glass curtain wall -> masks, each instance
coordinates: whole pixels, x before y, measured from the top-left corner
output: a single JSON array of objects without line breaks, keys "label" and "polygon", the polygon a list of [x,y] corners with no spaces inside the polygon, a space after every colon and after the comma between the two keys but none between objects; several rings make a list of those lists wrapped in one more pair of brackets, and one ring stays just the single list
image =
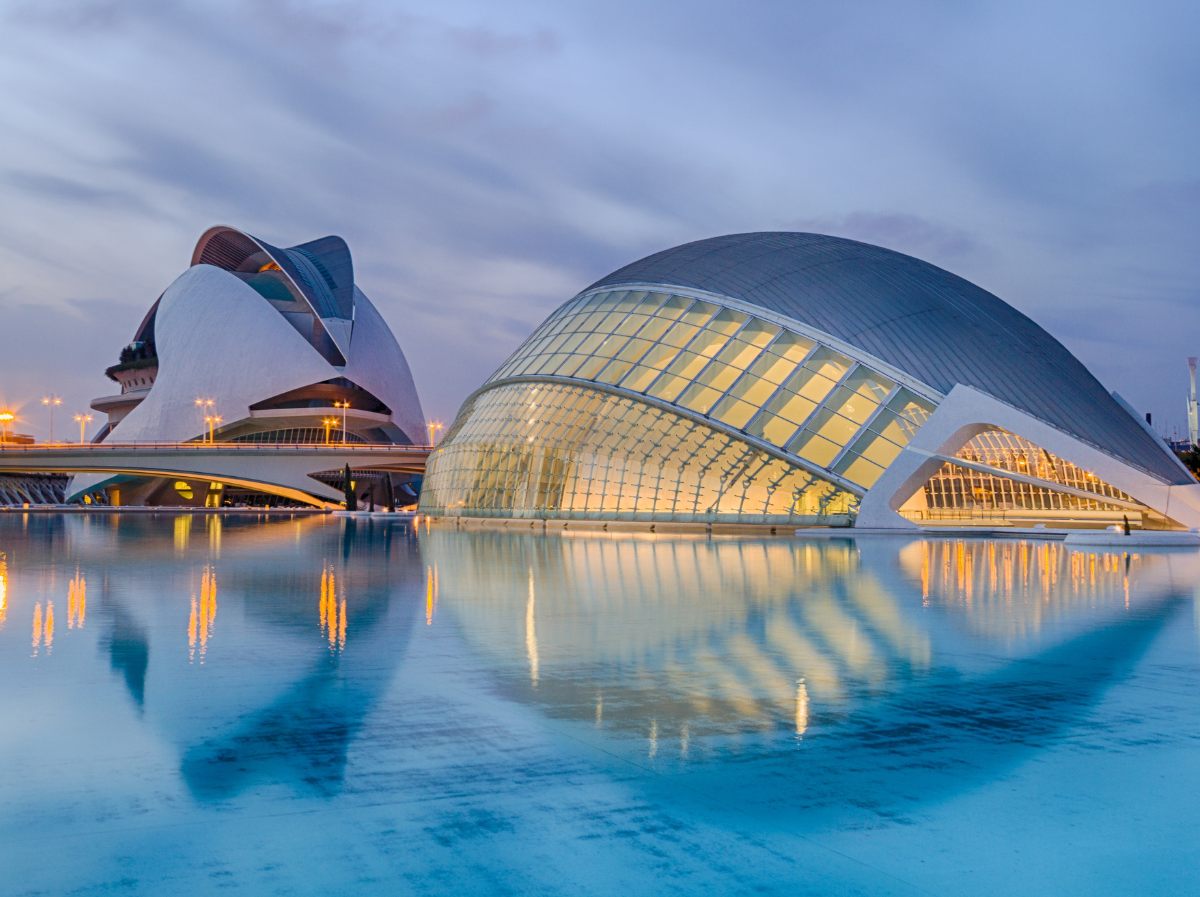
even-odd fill
[{"label": "glass curtain wall", "polygon": [[478,395],[429,461],[419,510],[437,516],[447,515],[618,520],[656,520],[785,524],[846,523],[858,504],[856,495],[710,426],[626,397],[575,385],[541,382],[505,384]]},{"label": "glass curtain wall", "polygon": [[[1126,494],[1079,467],[1012,433],[1000,429],[978,434],[956,454],[960,459],[997,468],[996,475],[949,463],[944,464],[926,484],[917,502],[923,509],[908,504],[905,515],[916,519],[1003,518],[1086,519],[1094,517],[1099,522],[1120,521],[1124,515],[1133,516],[1137,525],[1166,523]],[[1005,472],[1018,473],[1091,494],[1094,498],[1063,492],[1047,487],[1017,481],[1004,476]],[[1140,512],[1131,511],[1129,504],[1137,505]],[[1125,504],[1110,503],[1104,499],[1111,499]]]},{"label": "glass curtain wall", "polygon": [[828,470],[865,489],[869,488],[933,411],[935,405],[879,373],[806,336],[706,300],[662,292],[616,290],[582,297],[557,310],[489,380],[549,375],[591,381],[647,395],[740,430]]}]

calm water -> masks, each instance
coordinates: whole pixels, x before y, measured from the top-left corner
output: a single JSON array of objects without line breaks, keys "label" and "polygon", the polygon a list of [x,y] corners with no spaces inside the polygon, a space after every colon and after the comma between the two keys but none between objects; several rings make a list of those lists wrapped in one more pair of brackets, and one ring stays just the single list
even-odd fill
[{"label": "calm water", "polygon": [[1200,651],[1194,595],[1200,576],[1198,553],[1075,553],[1056,543],[865,538],[827,541],[483,534],[307,517],[263,522],[252,517],[0,515],[0,891],[5,894],[198,893],[234,890],[250,894],[661,894],[665,893],[1010,894],[1196,893],[1200,888]]}]

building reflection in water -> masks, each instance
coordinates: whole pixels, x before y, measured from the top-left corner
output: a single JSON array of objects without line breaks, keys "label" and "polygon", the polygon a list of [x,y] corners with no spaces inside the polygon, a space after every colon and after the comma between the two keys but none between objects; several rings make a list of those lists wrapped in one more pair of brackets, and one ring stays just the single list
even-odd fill
[{"label": "building reflection in water", "polygon": [[212,565],[206,565],[202,571],[199,601],[193,591],[188,626],[189,662],[194,662],[198,651],[199,663],[204,664],[209,639],[212,638],[217,610],[217,584],[216,573]]},{"label": "building reflection in water", "polygon": [[1130,606],[1130,583],[1141,581],[1147,563],[1162,565],[1167,559],[1161,555],[1072,548],[1061,542],[1004,540],[946,540],[913,541],[900,551],[901,566],[910,577],[920,579],[922,598],[926,605],[959,609],[959,616],[976,634],[999,638],[1024,637],[1038,633],[1046,622],[1070,616],[1073,612],[1091,607]]},{"label": "building reflection in water", "polygon": [[33,652],[32,656],[38,656],[41,647],[44,646],[48,656],[52,652],[54,633],[54,608],[53,601],[47,600],[46,605],[46,611],[43,617],[41,601],[35,603],[33,618],[32,644]]},{"label": "building reflection in water", "polygon": [[1005,639],[1003,653],[1045,650],[1049,642],[1019,639],[1040,633],[1051,619],[1071,624],[1054,638],[1072,637],[1082,627],[1103,627],[1126,609],[1132,581],[1145,597],[1158,588],[1144,575],[1155,556],[1073,552],[1060,543],[1026,541],[764,540],[581,535],[552,538],[434,528],[420,534],[430,582],[440,576],[444,602],[474,646],[492,658],[512,695],[538,703],[546,713],[648,740],[647,753],[660,754],[665,736],[676,737],[681,754],[701,736],[776,730],[806,740],[837,717],[873,701],[885,701],[943,675],[967,675],[952,669],[965,638]]}]

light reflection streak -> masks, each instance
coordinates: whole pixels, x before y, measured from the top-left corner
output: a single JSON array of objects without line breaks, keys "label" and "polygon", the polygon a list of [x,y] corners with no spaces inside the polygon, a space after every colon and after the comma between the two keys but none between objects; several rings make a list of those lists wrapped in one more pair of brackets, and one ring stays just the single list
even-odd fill
[{"label": "light reflection streak", "polygon": [[83,628],[86,612],[86,583],[77,566],[76,575],[69,583],[68,598],[68,612],[69,616],[68,629]]},{"label": "light reflection streak", "polygon": [[42,613],[41,602],[36,602],[33,617],[32,648],[35,650],[33,656],[37,656],[38,650],[40,646],[42,637]]},{"label": "light reflection streak", "polygon": [[0,630],[2,630],[6,619],[7,603],[7,587],[8,579],[6,555],[0,551]]},{"label": "light reflection streak", "polygon": [[189,643],[189,662],[194,661],[198,653],[201,665],[205,662],[207,643],[212,636],[217,610],[217,584],[215,570],[210,566],[205,566],[202,574],[201,591],[199,603],[194,593],[191,600],[191,610],[188,627]]},{"label": "light reflection streak", "polygon": [[796,695],[795,726],[797,736],[803,736],[808,726],[808,695],[805,680],[802,678],[798,680]]},{"label": "light reflection streak", "polygon": [[340,651],[345,647],[347,619],[344,586],[340,586],[332,564],[326,564],[322,574],[319,613],[321,633],[327,638],[330,651],[335,653]]},{"label": "light reflection streak", "polygon": [[427,567],[427,594],[426,617],[427,625],[432,625],[432,621],[436,612],[438,595],[438,575],[436,566]]},{"label": "light reflection streak", "polygon": [[526,632],[526,648],[529,661],[531,682],[534,687],[538,685],[539,671],[539,662],[538,647],[535,624],[535,591],[532,567],[529,571],[528,596],[525,624]]}]

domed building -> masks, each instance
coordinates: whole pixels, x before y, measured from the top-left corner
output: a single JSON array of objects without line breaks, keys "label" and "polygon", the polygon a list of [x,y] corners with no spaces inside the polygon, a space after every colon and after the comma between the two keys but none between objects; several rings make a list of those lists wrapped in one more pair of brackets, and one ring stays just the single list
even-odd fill
[{"label": "domed building", "polygon": [[702,240],[654,254],[602,278],[557,309],[465,403],[427,469],[420,510],[437,517],[602,523],[794,526],[827,524],[892,529],[941,524],[1095,527],[1129,519],[1133,527],[1170,528],[1200,527],[1200,484],[1140,417],[1042,328],[989,292],[926,262],[883,248],[829,236],[798,233],[751,233]]},{"label": "domed building", "polygon": [[[176,443],[206,439],[219,442],[424,444],[427,440],[424,417],[409,367],[397,341],[381,315],[355,283],[352,259],[346,243],[336,235],[283,249],[229,227],[213,227],[200,237],[188,268],[151,307],[119,361],[105,373],[122,388],[119,394],[94,399],[91,406],[109,419],[94,441]],[[118,486],[125,504],[220,504],[222,485],[158,478],[85,474],[74,477],[66,499]]]}]

